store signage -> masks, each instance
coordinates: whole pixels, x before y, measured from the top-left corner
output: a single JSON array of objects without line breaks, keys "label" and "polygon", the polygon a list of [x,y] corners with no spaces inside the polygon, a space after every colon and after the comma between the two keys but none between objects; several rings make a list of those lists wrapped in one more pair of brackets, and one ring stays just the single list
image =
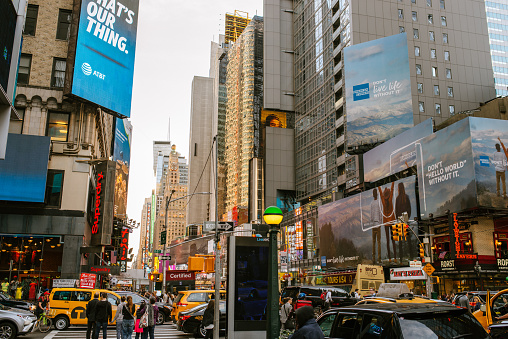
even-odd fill
[{"label": "store signage", "polygon": [[477,254],[470,254],[462,253],[461,247],[460,230],[461,230],[458,219],[458,213],[453,213],[449,215],[449,226],[450,244],[452,257],[456,259],[477,259]]},{"label": "store signage", "polygon": [[356,276],[356,273],[342,273],[344,274],[331,275],[323,276],[322,279],[323,283],[327,285],[337,285],[352,284]]},{"label": "store signage", "polygon": [[411,261],[410,262],[410,267],[420,267],[422,266],[422,262],[417,260],[413,260]]},{"label": "store signage", "polygon": [[127,228],[123,228],[121,232],[121,236],[120,253],[120,260],[122,261],[126,261],[128,256],[128,249],[129,233],[129,229]]},{"label": "store signage", "polygon": [[117,281],[117,285],[132,285],[132,279],[122,279]]},{"label": "store signage", "polygon": [[91,228],[91,245],[94,246],[111,244],[111,238],[113,223],[115,178],[116,163],[112,161],[103,161],[95,165],[96,181],[94,196],[95,200],[93,206],[93,210],[90,211],[93,221]]},{"label": "store signage", "polygon": [[99,224],[101,213],[101,207],[102,207],[101,203],[102,185],[102,181],[104,177],[103,173],[102,171],[97,174],[96,181],[97,179],[95,194],[96,192],[95,199],[94,221],[92,228],[92,234],[97,234],[99,230]]},{"label": "store signage", "polygon": [[86,273],[81,273],[80,278],[80,288],[84,288],[93,289],[95,288],[96,276],[96,274]]},{"label": "store signage", "polygon": [[76,280],[74,279],[53,279],[53,288],[74,288],[76,285]]},{"label": "store signage", "polygon": [[309,251],[313,251],[314,249],[314,244],[313,239],[314,235],[313,228],[313,224],[311,220],[307,220],[306,222],[307,242],[307,250]]},{"label": "store signage", "polygon": [[120,272],[126,272],[127,270],[127,262],[125,261],[120,261]]},{"label": "store signage", "polygon": [[174,281],[191,280],[195,280],[195,273],[193,272],[182,271],[184,270],[180,271],[170,271],[166,272],[166,281]]},{"label": "store signage", "polygon": [[[434,228],[434,234],[438,235],[442,234],[446,234],[449,232],[449,228],[447,227],[441,227],[439,228]],[[468,223],[460,223],[459,226],[459,230],[462,231],[466,231],[470,229],[470,224]]]},{"label": "store signage", "polygon": [[496,260],[498,267],[498,269],[503,271],[508,270],[508,259],[498,259]]},{"label": "store signage", "polygon": [[427,277],[425,273],[421,267],[417,268],[418,267],[404,267],[400,268],[394,268],[390,269],[390,280],[425,280]]},{"label": "store signage", "polygon": [[454,270],[455,270],[455,266],[454,262],[456,262],[453,260],[443,260],[440,262],[441,268],[441,270],[445,271]]},{"label": "store signage", "polygon": [[280,254],[280,262],[281,272],[283,273],[287,273],[288,271],[288,255],[286,251],[282,251],[278,254]]}]

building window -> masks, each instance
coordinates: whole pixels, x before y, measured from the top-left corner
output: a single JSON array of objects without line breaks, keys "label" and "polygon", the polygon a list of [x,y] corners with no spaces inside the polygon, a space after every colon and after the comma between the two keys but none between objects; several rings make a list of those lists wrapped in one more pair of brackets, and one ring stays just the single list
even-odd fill
[{"label": "building window", "polygon": [[451,69],[447,68],[446,69],[446,78],[451,79],[452,79],[452,74]]},{"label": "building window", "polygon": [[441,16],[441,22],[442,26],[447,26],[446,16]]},{"label": "building window", "polygon": [[52,87],[56,87],[63,88],[64,84],[65,77],[66,59],[56,58],[54,58],[52,75],[51,84]]},{"label": "building window", "polygon": [[411,0],[411,3],[416,4],[416,0]]},{"label": "building window", "polygon": [[429,24],[433,24],[433,15],[432,14],[428,14],[428,22]]},{"label": "building window", "polygon": [[417,64],[416,65],[416,73],[417,75],[421,75],[422,73],[421,65]]},{"label": "building window", "polygon": [[435,41],[435,35],[434,31],[429,31],[429,40],[431,41]]},{"label": "building window", "polygon": [[412,19],[413,21],[417,21],[417,12],[416,11],[412,11]]},{"label": "building window", "polygon": [[438,77],[438,68],[434,66],[432,66],[432,76],[434,77]]},{"label": "building window", "polygon": [[447,33],[443,33],[443,43],[448,43],[448,35]]},{"label": "building window", "polygon": [[58,22],[57,30],[56,39],[64,40],[68,40],[69,37],[70,27],[72,16],[72,12],[73,11],[69,10],[60,9],[59,11]]},{"label": "building window", "polygon": [[431,49],[431,58],[436,59],[436,49]]},{"label": "building window", "polygon": [[420,56],[420,47],[416,46],[415,47],[415,56]]},{"label": "building window", "polygon": [[448,97],[452,98],[454,97],[453,88],[454,87],[448,87],[447,89],[447,93]]},{"label": "building window", "polygon": [[423,83],[417,83],[417,89],[418,93],[422,94],[423,92]]},{"label": "building window", "polygon": [[399,26],[399,33],[404,33],[405,32],[405,28],[403,26]]},{"label": "building window", "polygon": [[453,105],[449,105],[449,107],[450,115],[456,114],[455,113],[455,106]]},{"label": "building window", "polygon": [[427,0],[427,6],[430,7],[432,6],[432,0]]},{"label": "building window", "polygon": [[35,36],[37,23],[38,12],[39,6],[37,5],[28,5],[27,7],[25,24],[24,29],[24,34],[26,35]]},{"label": "building window", "polygon": [[46,206],[59,208],[60,207],[63,188],[64,171],[60,170],[56,170],[48,169],[48,174],[46,187],[45,200]]},{"label": "building window", "polygon": [[450,52],[448,51],[444,51],[444,57],[445,61],[450,61]]},{"label": "building window", "polygon": [[10,120],[9,129],[8,133],[21,134],[22,134],[23,124],[25,112],[25,108],[16,108],[16,110],[21,120],[14,120],[12,119]]},{"label": "building window", "polygon": [[19,62],[18,78],[17,83],[19,85],[27,85],[29,82],[31,64],[32,56],[31,54],[21,54]]},{"label": "building window", "polygon": [[51,140],[67,142],[68,138],[68,131],[70,114],[66,113],[52,112],[48,112],[47,129],[46,135],[51,137]]},{"label": "building window", "polygon": [[425,111],[424,106],[424,102],[421,102],[421,100],[418,104],[419,108],[419,112],[422,113],[426,112]]},{"label": "building window", "polygon": [[438,103],[436,103],[435,106],[436,114],[439,114],[440,116],[441,112],[441,105]]},{"label": "building window", "polygon": [[419,33],[418,29],[413,29],[414,40],[415,39],[419,39]]},{"label": "building window", "polygon": [[440,7],[441,9],[445,9],[445,0],[440,0]]},{"label": "building window", "polygon": [[434,85],[434,94],[435,96],[439,96],[439,87],[438,85]]},{"label": "building window", "polygon": [[403,11],[402,9],[398,9],[398,17],[399,19],[403,19],[404,18],[403,15]]}]

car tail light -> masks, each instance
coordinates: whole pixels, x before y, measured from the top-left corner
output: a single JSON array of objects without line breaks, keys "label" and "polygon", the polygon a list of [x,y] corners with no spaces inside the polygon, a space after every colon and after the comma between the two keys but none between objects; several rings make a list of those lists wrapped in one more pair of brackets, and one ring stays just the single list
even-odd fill
[{"label": "car tail light", "polygon": [[190,319],[190,315],[180,315],[179,317],[181,321],[184,321],[188,319],[189,317]]},{"label": "car tail light", "polygon": [[188,305],[183,303],[178,302],[177,304],[176,302],[176,306],[186,307]]}]

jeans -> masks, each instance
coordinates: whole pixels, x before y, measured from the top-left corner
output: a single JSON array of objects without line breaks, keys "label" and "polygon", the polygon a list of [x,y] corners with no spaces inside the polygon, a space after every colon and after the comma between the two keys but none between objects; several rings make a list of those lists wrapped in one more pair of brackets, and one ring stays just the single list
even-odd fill
[{"label": "jeans", "polygon": [[117,339],[123,339],[123,332],[122,325],[123,321],[117,319],[116,322],[116,335]]},{"label": "jeans", "polygon": [[506,196],[506,187],[505,176],[505,172],[500,172],[496,171],[496,187],[498,197],[500,194],[500,181],[502,184],[503,192],[503,196]]},{"label": "jeans", "polygon": [[134,319],[127,320],[125,319],[123,320],[122,329],[122,339],[131,339],[133,330],[134,330]]},{"label": "jeans", "polygon": [[96,321],[96,326],[95,330],[94,339],[98,339],[99,337],[99,333],[102,327],[103,335],[103,339],[106,339],[107,337],[107,330],[108,322],[102,322]]},{"label": "jeans", "polygon": [[141,338],[144,339],[148,339],[148,336],[150,336],[150,339],[154,339],[154,327],[156,326],[149,326],[145,328],[144,329]]},{"label": "jeans", "polygon": [[87,324],[86,339],[96,338],[95,337],[95,330],[96,326],[95,325],[95,321],[88,321]]}]

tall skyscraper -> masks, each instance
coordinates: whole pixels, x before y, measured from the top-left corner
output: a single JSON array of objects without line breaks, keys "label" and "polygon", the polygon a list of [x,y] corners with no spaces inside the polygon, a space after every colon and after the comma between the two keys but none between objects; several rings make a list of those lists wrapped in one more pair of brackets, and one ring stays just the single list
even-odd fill
[{"label": "tall skyscraper", "polygon": [[507,53],[508,49],[508,0],[499,0],[489,1],[485,0],[485,4],[491,54],[496,92],[497,96],[508,96],[508,69],[506,66],[508,59]]},{"label": "tall skyscraper", "polygon": [[226,13],[225,18],[225,43],[231,43],[236,41],[236,40],[241,34],[250,21],[248,13],[237,10],[235,10],[233,14]]}]

